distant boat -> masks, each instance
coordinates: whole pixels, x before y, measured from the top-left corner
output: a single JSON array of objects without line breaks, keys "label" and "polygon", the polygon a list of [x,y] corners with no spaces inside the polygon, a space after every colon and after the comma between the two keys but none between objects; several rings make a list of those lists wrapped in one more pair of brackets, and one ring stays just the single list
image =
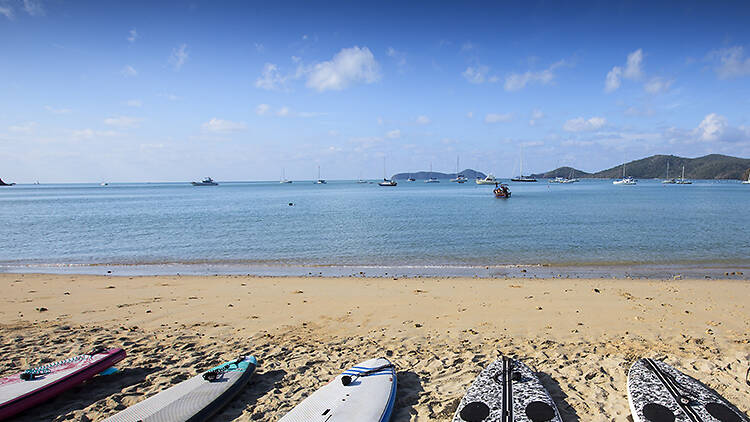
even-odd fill
[{"label": "distant boat", "polygon": [[749,173],[748,178],[747,180],[742,182],[742,184],[750,184],[750,175]]},{"label": "distant boat", "polygon": [[626,177],[625,174],[625,164],[623,164],[623,175],[622,179],[617,180],[613,181],[613,184],[618,185],[634,185],[637,183],[636,180],[631,177]]},{"label": "distant boat", "polygon": [[13,186],[16,184],[14,183],[6,183],[0,179],[0,186]]},{"label": "distant boat", "polygon": [[291,184],[292,182],[292,181],[285,178],[285,169],[282,169],[282,174],[281,178],[279,182],[281,184]]},{"label": "distant boat", "polygon": [[108,182],[103,182],[99,184],[103,187],[108,186]]},{"label": "distant boat", "polygon": [[409,182],[413,182],[417,180],[413,177],[412,176],[410,173],[409,176],[407,180]]},{"label": "distant boat", "polygon": [[663,184],[676,184],[676,180],[673,178],[669,178],[669,161],[667,161],[666,172],[666,179],[661,182]]},{"label": "distant boat", "polygon": [[457,155],[456,168],[456,178],[449,181],[453,182],[458,183],[464,183],[468,181],[468,179],[463,175],[458,173],[459,169],[459,158]]},{"label": "distant boat", "polygon": [[192,182],[190,183],[194,186],[216,186],[219,184],[213,180],[213,179],[209,177],[205,177],[201,182]]},{"label": "distant boat", "polygon": [[535,178],[523,175],[522,167],[523,163],[523,148],[521,148],[520,160],[519,167],[519,176],[515,178],[511,178],[511,181],[516,182],[538,182]]},{"label": "distant boat", "polygon": [[681,178],[676,181],[676,184],[692,184],[692,181],[688,180],[686,180],[684,175],[685,171],[685,167],[683,165],[682,170],[682,174]]},{"label": "distant boat", "polygon": [[439,180],[432,175],[432,163],[430,163],[430,177],[423,182],[426,183],[439,183]]},{"label": "distant boat", "polygon": [[322,179],[321,180],[320,171],[320,166],[318,166],[318,180],[315,182],[313,183],[318,184],[327,184],[326,180]]},{"label": "distant boat", "polygon": [[385,158],[384,156],[383,163],[383,181],[377,184],[380,186],[389,187],[393,187],[397,186],[397,182],[396,181],[391,179],[387,179],[386,174],[386,169]]},{"label": "distant boat", "polygon": [[488,174],[484,179],[478,178],[475,181],[476,184],[481,185],[493,185],[498,183],[498,181],[493,174]]}]

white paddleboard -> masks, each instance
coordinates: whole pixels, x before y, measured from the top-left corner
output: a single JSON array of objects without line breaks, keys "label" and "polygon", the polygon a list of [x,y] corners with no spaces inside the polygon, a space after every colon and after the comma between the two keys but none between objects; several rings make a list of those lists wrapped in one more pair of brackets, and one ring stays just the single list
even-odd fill
[{"label": "white paddleboard", "polygon": [[453,422],[563,422],[554,402],[535,374],[528,366],[517,360],[503,356],[484,369],[467,391],[466,395],[462,399],[453,418]]},{"label": "white paddleboard", "polygon": [[395,367],[385,358],[377,358],[363,362],[349,369],[315,392],[304,400],[287,414],[281,418],[279,422],[386,422],[390,419],[395,400],[397,384]]},{"label": "white paddleboard", "polygon": [[257,364],[257,360],[253,356],[243,357],[234,361],[226,363],[180,383],[124,410],[105,420],[105,422],[189,422],[205,421],[222,407],[247,383]]},{"label": "white paddleboard", "polygon": [[673,367],[663,362],[651,359],[640,359],[631,366],[628,375],[628,396],[633,422],[750,422],[748,418],[740,413],[733,405],[698,381],[684,374]]}]

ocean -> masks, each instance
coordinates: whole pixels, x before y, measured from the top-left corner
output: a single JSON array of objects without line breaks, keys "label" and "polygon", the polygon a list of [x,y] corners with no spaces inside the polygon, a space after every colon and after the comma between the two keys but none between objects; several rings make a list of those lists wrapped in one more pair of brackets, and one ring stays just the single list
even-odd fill
[{"label": "ocean", "polygon": [[662,185],[658,180],[640,180],[636,186],[614,186],[610,180],[583,180],[576,184],[510,183],[512,199],[497,199],[491,194],[494,186],[462,185],[443,180],[438,184],[400,181],[396,188],[347,181],[333,181],[321,186],[305,180],[283,185],[276,182],[226,182],[214,187],[194,187],[187,183],[88,184],[20,185],[0,188],[0,272],[54,272],[135,274],[380,275],[506,276],[511,275],[602,275],[669,276],[677,274],[724,274],[724,270],[746,277],[744,269],[750,267],[750,186],[734,181],[696,181],[691,185]]}]

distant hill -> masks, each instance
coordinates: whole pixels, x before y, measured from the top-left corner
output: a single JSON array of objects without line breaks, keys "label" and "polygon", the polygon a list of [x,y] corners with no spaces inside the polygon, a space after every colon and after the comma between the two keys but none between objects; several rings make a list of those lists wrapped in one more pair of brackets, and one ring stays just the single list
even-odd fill
[{"label": "distant hill", "polygon": [[[656,155],[626,163],[625,167],[627,176],[644,179],[653,178],[665,178],[667,162],[669,162],[670,171],[669,178],[675,178],[680,177],[683,165],[685,168],[685,177],[691,179],[741,179],[750,167],[750,159],[740,158],[717,154],[713,154],[696,158],[687,158],[670,155]],[[622,177],[622,164],[615,167],[594,173],[588,173],[574,169],[575,178],[617,178]],[[567,177],[570,173],[571,167],[563,167],[549,172],[531,175],[538,178]]]},{"label": "distant hill", "polygon": [[574,178],[579,178],[592,177],[591,174],[574,168],[565,166],[545,173],[534,174],[530,175],[535,178],[545,178],[566,177],[570,177],[572,173]]},{"label": "distant hill", "polygon": [[[422,171],[409,173],[398,173],[392,176],[392,180],[405,180],[412,177],[418,180],[429,179],[427,178],[434,177],[440,179],[450,179],[458,177],[456,173],[449,173]],[[484,173],[476,171],[472,169],[466,169],[458,173],[463,175],[470,180],[477,178],[485,178],[486,176]]]}]

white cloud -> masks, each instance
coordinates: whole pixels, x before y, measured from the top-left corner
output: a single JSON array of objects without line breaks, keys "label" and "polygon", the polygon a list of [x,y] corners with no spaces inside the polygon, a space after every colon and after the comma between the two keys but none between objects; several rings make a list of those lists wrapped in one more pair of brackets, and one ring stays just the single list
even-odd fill
[{"label": "white cloud", "polygon": [[263,44],[261,43],[256,43],[258,42],[254,43],[255,48],[257,52],[262,53],[264,52],[265,48]]},{"label": "white cloud", "polygon": [[485,82],[489,68],[488,66],[479,65],[475,66],[470,66],[466,68],[462,75],[468,82],[475,84],[480,84]]},{"label": "white cloud", "polygon": [[467,112],[466,115],[467,118],[472,119],[474,114],[474,113],[470,111],[471,112]]},{"label": "white cloud", "polygon": [[106,131],[95,131],[89,128],[85,129],[72,131],[72,135],[74,139],[92,139],[95,137],[109,137],[118,136],[119,134],[118,132],[110,130]]},{"label": "white cloud", "polygon": [[304,112],[298,112],[297,115],[299,117],[306,118],[315,117],[323,115],[327,114],[326,113],[320,112],[306,112],[302,111]]},{"label": "white cloud", "polygon": [[372,53],[366,46],[362,48],[356,46],[349,48],[344,48],[329,61],[319,63],[313,66],[309,73],[307,82],[307,86],[321,92],[328,90],[341,90],[354,83],[360,82],[369,84],[375,82],[380,79],[379,66]]},{"label": "white cloud", "polygon": [[406,53],[398,51],[392,47],[388,47],[386,51],[386,55],[394,59],[400,71],[403,71],[407,64]]},{"label": "white cloud", "polygon": [[57,109],[52,107],[48,105],[47,104],[44,108],[48,111],[54,114],[68,114],[72,112],[72,110],[71,109],[63,108]]},{"label": "white cloud", "polygon": [[423,115],[419,115],[415,120],[416,123],[421,125],[425,125],[430,123],[431,121],[428,116]]},{"label": "white cloud", "polygon": [[577,118],[571,119],[565,122],[563,128],[565,131],[574,132],[590,131],[597,130],[603,127],[606,123],[606,119],[602,117],[593,117],[586,119],[583,117],[579,117]]},{"label": "white cloud", "polygon": [[7,19],[12,20],[14,17],[14,13],[13,9],[9,6],[5,5],[0,5],[0,15],[4,15]]},{"label": "white cloud", "polygon": [[725,133],[728,126],[728,121],[725,117],[712,112],[706,116],[701,122],[696,130],[696,133],[701,141],[717,141],[721,139]]},{"label": "white cloud", "polygon": [[142,101],[138,99],[133,99],[126,101],[126,103],[125,104],[130,107],[141,107],[142,105]]},{"label": "white cloud", "polygon": [[734,47],[724,48],[710,52],[708,57],[715,60],[718,59],[720,63],[715,69],[717,76],[721,79],[729,79],[729,78],[746,76],[750,75],[750,57],[745,58],[744,49],[742,46],[732,46]]},{"label": "white cloud", "polygon": [[158,96],[165,98],[171,101],[177,101],[182,99],[182,98],[174,94],[170,93],[161,93],[163,94],[158,94]]},{"label": "white cloud", "polygon": [[401,132],[399,129],[395,129],[388,132],[387,131],[386,137],[390,139],[395,139],[400,138],[401,134]]},{"label": "white cloud", "polygon": [[290,111],[288,107],[284,106],[285,107],[280,108],[276,113],[277,116],[284,117],[288,116],[290,113]]},{"label": "white cloud", "polygon": [[513,73],[507,76],[506,78],[504,87],[506,91],[516,91],[524,88],[529,83],[537,82],[543,85],[551,83],[555,77],[554,70],[567,64],[563,59],[554,63],[548,68],[537,72],[528,71],[524,73]]},{"label": "white cloud", "polygon": [[36,0],[23,0],[23,8],[29,15],[33,16],[37,16],[44,15],[44,10],[42,6],[40,1]]},{"label": "white cloud", "polygon": [[23,124],[10,126],[8,129],[11,132],[23,134],[29,134],[33,131],[37,124],[36,122],[28,122]]},{"label": "white cloud", "polygon": [[628,79],[638,79],[642,77],[643,73],[642,71],[643,53],[642,49],[638,49],[627,56],[626,66],[624,71],[623,76]]},{"label": "white cloud", "polygon": [[605,92],[609,93],[614,91],[618,89],[621,85],[622,68],[618,66],[614,66],[607,74],[605,82]]},{"label": "white cloud", "polygon": [[668,91],[673,82],[672,80],[666,80],[662,78],[658,77],[654,77],[644,84],[644,90],[651,94],[657,94],[662,93]]},{"label": "white cloud", "polygon": [[302,58],[297,56],[291,56],[291,61],[296,64],[301,62]]},{"label": "white cloud", "polygon": [[181,68],[189,58],[189,54],[187,50],[188,46],[184,43],[178,47],[173,49],[171,54],[169,58],[169,63],[172,64],[175,70],[179,71]]},{"label": "white cloud", "polygon": [[476,47],[476,45],[470,42],[466,42],[462,44],[461,49],[462,52],[470,51],[475,49]]},{"label": "white cloud", "polygon": [[205,131],[217,133],[226,133],[237,132],[242,131],[246,129],[245,123],[239,122],[235,122],[216,118],[212,118],[207,122],[202,125],[202,127]]},{"label": "white cloud", "polygon": [[286,77],[282,76],[277,66],[271,63],[266,63],[260,77],[256,80],[255,85],[258,88],[269,90],[275,90],[283,88],[286,82]]},{"label": "white cloud", "polygon": [[538,109],[533,109],[531,114],[531,118],[529,121],[529,125],[531,126],[535,126],[543,117],[544,119],[544,114],[542,111]]},{"label": "white cloud", "polygon": [[512,120],[512,114],[510,113],[505,113],[501,114],[495,113],[490,113],[486,114],[485,119],[484,118],[485,123],[489,123],[508,122]]},{"label": "white cloud", "polygon": [[128,116],[118,116],[116,117],[112,117],[104,119],[104,124],[112,126],[125,128],[126,127],[137,127],[141,120],[142,119]]},{"label": "white cloud", "polygon": [[643,52],[641,48],[628,54],[626,61],[626,65],[624,69],[619,66],[614,66],[607,74],[605,81],[605,92],[609,93],[618,89],[621,85],[621,78],[624,78],[632,80],[637,80],[643,77],[642,65],[643,61]]},{"label": "white cloud", "polygon": [[133,77],[137,76],[138,72],[131,65],[127,65],[121,70],[121,74],[126,77]]},{"label": "white cloud", "polygon": [[270,110],[270,106],[267,104],[259,104],[256,108],[255,110],[256,114],[260,115],[264,115]]},{"label": "white cloud", "polygon": [[139,37],[136,28],[132,28],[129,32],[127,39],[131,44],[135,42]]}]

